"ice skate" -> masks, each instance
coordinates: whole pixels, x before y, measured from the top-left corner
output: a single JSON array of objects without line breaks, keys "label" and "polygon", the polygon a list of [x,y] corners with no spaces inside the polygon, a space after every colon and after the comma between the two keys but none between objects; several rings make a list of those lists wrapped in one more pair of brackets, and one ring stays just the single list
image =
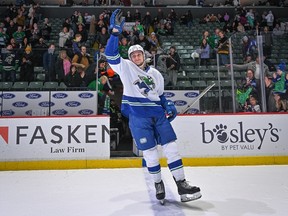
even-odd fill
[{"label": "ice skate", "polygon": [[165,189],[163,181],[161,179],[161,182],[157,183],[155,183],[156,194],[156,198],[159,200],[162,205],[164,205],[165,199]]},{"label": "ice skate", "polygon": [[176,182],[178,189],[178,193],[180,196],[181,202],[187,202],[195,200],[200,199],[202,196],[200,192],[200,188],[198,187],[189,185],[187,181],[184,179],[185,180],[176,181]]}]

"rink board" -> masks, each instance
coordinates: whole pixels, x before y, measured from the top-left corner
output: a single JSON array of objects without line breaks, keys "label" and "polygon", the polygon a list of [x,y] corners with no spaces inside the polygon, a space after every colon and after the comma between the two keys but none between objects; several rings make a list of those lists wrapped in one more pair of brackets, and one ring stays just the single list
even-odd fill
[{"label": "rink board", "polygon": [[[94,117],[64,117],[60,118],[46,117],[18,118],[0,118],[0,170],[24,170],[47,169],[69,169],[92,168],[111,168],[142,167],[146,165],[142,157],[122,158],[110,158],[109,117],[92,116]],[[212,166],[235,165],[253,165],[288,164],[288,149],[287,145],[288,135],[288,114],[245,114],[241,115],[179,115],[172,123],[178,137],[177,142],[185,166]],[[161,160],[161,166],[167,166],[165,158]],[[161,155],[161,146],[159,150]]]}]

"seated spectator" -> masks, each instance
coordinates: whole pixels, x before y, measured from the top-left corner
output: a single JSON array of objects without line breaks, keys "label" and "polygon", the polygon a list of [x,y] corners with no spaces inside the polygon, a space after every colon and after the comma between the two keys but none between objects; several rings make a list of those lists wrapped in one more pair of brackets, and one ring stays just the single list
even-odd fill
[{"label": "seated spectator", "polygon": [[138,40],[135,41],[135,44],[138,44],[143,47],[144,50],[149,52],[151,47],[151,45],[147,38],[145,37],[144,33],[140,33],[139,36]]},{"label": "seated spectator", "polygon": [[168,22],[165,24],[166,32],[166,34],[169,35],[174,35],[174,29],[172,25],[172,23]]},{"label": "seated spectator", "polygon": [[95,63],[100,60],[106,60],[106,57],[104,51],[105,53],[105,46],[101,44],[99,46],[99,50],[94,53],[94,55],[93,59]]},{"label": "seated spectator", "polygon": [[157,28],[157,32],[156,30],[157,35],[164,36],[166,36],[168,31],[166,30],[168,29],[166,29],[164,24],[160,24],[159,22],[160,28]]},{"label": "seated spectator", "polygon": [[285,32],[283,31],[285,30],[281,29],[280,25],[277,23],[273,29],[273,36],[283,36]]},{"label": "seated spectator", "polygon": [[160,43],[155,32],[152,32],[148,38],[148,40],[152,46],[152,47],[159,48],[160,47]]}]

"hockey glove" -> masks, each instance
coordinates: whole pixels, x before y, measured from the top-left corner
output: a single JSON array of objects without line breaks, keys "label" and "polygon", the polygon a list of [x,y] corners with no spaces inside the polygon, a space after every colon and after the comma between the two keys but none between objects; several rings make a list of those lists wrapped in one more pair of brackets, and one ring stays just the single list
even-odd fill
[{"label": "hockey glove", "polygon": [[[110,18],[110,23],[109,30],[110,34],[114,34],[112,35],[117,36],[122,33],[123,27],[125,22],[125,18],[123,16],[122,18],[122,13],[121,9],[116,9],[112,14]],[[112,32],[113,28],[117,29],[118,31],[116,32]]]},{"label": "hockey glove", "polygon": [[170,123],[172,121],[176,118],[177,114],[177,111],[175,106],[173,102],[174,101],[168,100],[164,103],[164,105],[163,106],[165,110],[167,115],[168,115],[168,119]]}]

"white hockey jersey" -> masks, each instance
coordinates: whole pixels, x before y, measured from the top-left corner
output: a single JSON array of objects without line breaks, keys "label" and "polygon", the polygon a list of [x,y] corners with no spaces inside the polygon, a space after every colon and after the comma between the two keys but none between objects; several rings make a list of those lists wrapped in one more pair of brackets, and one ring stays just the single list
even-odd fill
[{"label": "white hockey jersey", "polygon": [[123,85],[124,89],[123,93],[121,109],[123,114],[128,117],[131,114],[144,117],[155,117],[163,114],[164,110],[161,104],[164,104],[166,100],[163,95],[164,91],[164,81],[163,77],[159,71],[151,67],[147,67],[145,71],[144,71],[131,61],[120,57],[118,50],[118,44],[119,40],[118,37],[111,35],[108,41],[105,52],[107,60],[112,69],[119,75]]}]

